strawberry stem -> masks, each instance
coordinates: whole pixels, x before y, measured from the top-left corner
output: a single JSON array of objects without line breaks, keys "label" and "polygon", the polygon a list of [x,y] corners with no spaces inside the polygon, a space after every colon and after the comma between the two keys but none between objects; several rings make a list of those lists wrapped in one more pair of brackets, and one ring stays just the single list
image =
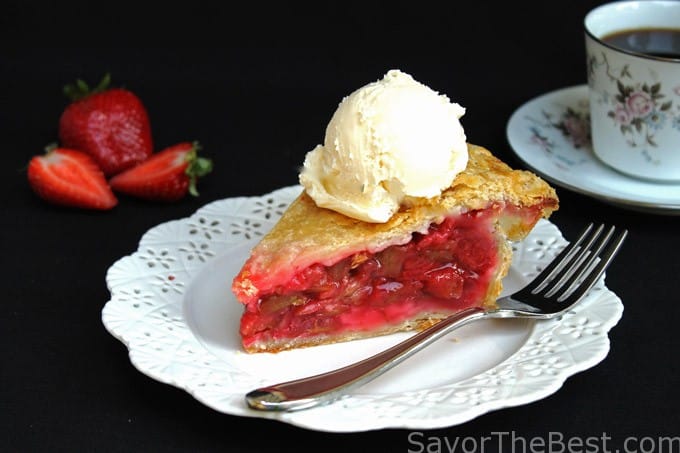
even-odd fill
[{"label": "strawberry stem", "polygon": [[75,83],[64,86],[63,91],[67,98],[68,98],[72,101],[76,101],[92,94],[102,92],[109,88],[111,80],[110,74],[106,73],[97,86],[91,89],[87,83],[81,79],[77,79]]},{"label": "strawberry stem", "polygon": [[198,196],[199,194],[197,190],[197,180],[211,172],[213,168],[213,164],[210,159],[198,156],[198,151],[202,148],[198,141],[194,141],[192,150],[187,154],[186,159],[189,164],[186,169],[185,172],[189,179],[189,186],[188,191],[193,196]]}]

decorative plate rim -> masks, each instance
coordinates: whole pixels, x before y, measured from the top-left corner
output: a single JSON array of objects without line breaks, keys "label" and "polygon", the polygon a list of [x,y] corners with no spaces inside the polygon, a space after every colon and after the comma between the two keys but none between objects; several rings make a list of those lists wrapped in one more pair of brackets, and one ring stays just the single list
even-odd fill
[{"label": "decorative plate rim", "polygon": [[[300,193],[300,186],[288,186],[261,196],[225,198],[207,204],[188,217],[163,223],[149,229],[141,238],[136,251],[115,261],[107,271],[106,281],[111,297],[102,310],[102,321],[107,331],[126,345],[131,362],[139,371],[160,382],[170,384],[186,391],[203,404],[225,414],[272,419],[313,430],[335,432],[354,432],[388,428],[432,429],[460,424],[493,410],[530,403],[556,392],[569,376],[594,366],[605,358],[609,350],[608,332],[622,317],[623,305],[619,297],[600,282],[579,306],[558,319],[534,323],[524,344],[512,355],[497,365],[472,377],[441,386],[403,393],[369,394],[359,392],[330,405],[302,411],[272,413],[255,411],[246,407],[243,397],[245,392],[266,383],[221,360],[206,348],[190,329],[183,308],[185,294],[193,279],[205,266],[230,248],[248,241],[255,241],[273,226],[289,203]],[[514,267],[528,280],[566,244],[558,228],[548,220],[541,220],[527,240],[515,245]]]}]

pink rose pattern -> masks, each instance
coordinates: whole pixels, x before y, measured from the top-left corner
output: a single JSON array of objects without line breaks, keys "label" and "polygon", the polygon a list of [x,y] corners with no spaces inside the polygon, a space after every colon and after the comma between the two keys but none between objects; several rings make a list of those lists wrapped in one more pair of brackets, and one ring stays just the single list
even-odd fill
[{"label": "pink rose pattern", "polygon": [[[566,107],[560,114],[558,119],[554,119],[552,113],[542,112],[544,121],[532,120],[545,127],[551,127],[560,131],[565,138],[571,142],[573,146],[577,149],[590,146],[591,142],[590,125],[589,115],[587,111],[580,112],[570,107]],[[555,144],[540,134],[538,129],[532,127],[532,142],[538,145],[546,151],[551,152]]]},{"label": "pink rose pattern", "polygon": [[616,123],[622,125],[631,125],[632,117],[628,110],[621,104],[617,104],[615,108],[613,117]]},{"label": "pink rose pattern", "polygon": [[590,125],[590,119],[588,110],[569,107],[562,107],[556,112],[542,111],[542,119],[529,118],[535,125],[530,128],[531,135],[530,142],[549,154],[554,154],[558,159],[559,165],[563,166],[565,165],[572,166],[579,163],[566,155],[556,155],[556,148],[560,147],[549,138],[549,134],[544,133],[545,129],[555,129],[561,132],[562,136],[573,145],[574,149],[590,148],[591,144]]},{"label": "pink rose pattern", "polygon": [[661,91],[661,84],[657,83],[652,85],[635,83],[626,85],[617,79],[617,93],[614,97],[612,109],[608,112],[608,116],[618,125],[621,132],[624,136],[628,136],[628,144],[634,147],[640,145],[639,139],[651,146],[658,146],[654,140],[654,133],[662,127],[673,105],[672,101],[664,101],[665,96]]},{"label": "pink rose pattern", "polygon": [[567,138],[571,140],[575,148],[581,148],[590,145],[591,141],[590,130],[590,124],[588,116],[578,112],[568,107],[562,115],[561,120],[552,125],[562,131],[563,135]]},{"label": "pink rose pattern", "polygon": [[[590,53],[587,57],[588,77],[589,84],[594,79],[597,70],[604,70],[607,77],[618,85],[615,95],[605,93],[604,100],[610,104],[611,108],[607,114],[617,126],[631,148],[639,148],[648,160],[654,160],[648,152],[648,147],[657,147],[655,140],[655,134],[669,123],[672,129],[680,131],[680,102],[673,102],[673,96],[680,97],[680,84],[675,84],[663,91],[660,83],[651,84],[635,81],[628,65],[618,68],[611,68],[604,52],[599,59]],[[666,91],[667,95],[662,92]]]}]

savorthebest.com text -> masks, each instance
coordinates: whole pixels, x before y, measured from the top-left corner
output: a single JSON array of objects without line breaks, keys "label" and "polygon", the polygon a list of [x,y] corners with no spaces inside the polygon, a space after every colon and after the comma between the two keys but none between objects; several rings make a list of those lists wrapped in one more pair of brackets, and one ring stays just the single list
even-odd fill
[{"label": "savorthebest.com text", "polygon": [[491,432],[487,436],[476,437],[472,436],[460,437],[432,436],[419,431],[415,431],[408,434],[408,453],[480,453],[500,451],[510,453],[643,453],[680,453],[680,436],[643,436],[637,437],[631,436],[615,443],[610,435],[604,432],[598,436],[567,436],[560,432],[550,432],[545,436],[524,437],[513,431]]}]

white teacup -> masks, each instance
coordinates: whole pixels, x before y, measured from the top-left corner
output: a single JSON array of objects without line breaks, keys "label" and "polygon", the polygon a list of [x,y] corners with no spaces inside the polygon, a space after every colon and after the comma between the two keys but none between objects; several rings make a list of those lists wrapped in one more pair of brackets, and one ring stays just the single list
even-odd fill
[{"label": "white teacup", "polygon": [[[606,164],[627,175],[655,181],[680,182],[680,48],[672,49],[671,36],[679,40],[675,45],[680,46],[680,1],[642,0],[638,1],[620,1],[603,5],[592,10],[585,17],[585,29],[592,141],[594,154]],[[663,36],[648,48],[649,40],[645,41],[645,32],[658,31],[657,36]],[[611,42],[614,34],[624,40],[618,43]],[[636,32],[638,36],[632,36],[627,32]]]}]

